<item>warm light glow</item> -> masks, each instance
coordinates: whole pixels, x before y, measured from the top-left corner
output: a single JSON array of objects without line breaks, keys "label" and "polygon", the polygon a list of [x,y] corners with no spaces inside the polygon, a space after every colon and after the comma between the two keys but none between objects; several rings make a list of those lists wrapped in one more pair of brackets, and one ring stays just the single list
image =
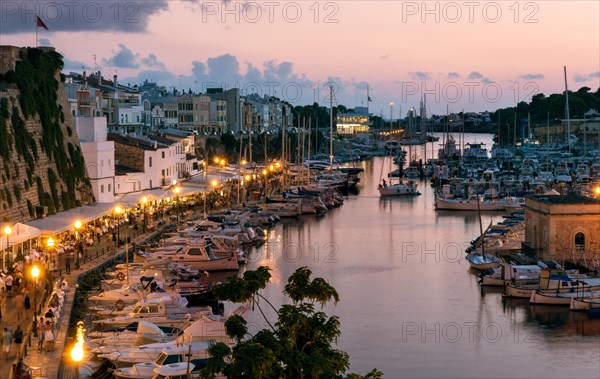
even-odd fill
[{"label": "warm light glow", "polygon": [[145,195],[141,200],[141,202],[145,204],[148,200],[148,199]]},{"label": "warm light glow", "polygon": [[49,247],[53,247],[55,244],[54,240],[50,237],[49,237],[47,241],[47,246]]},{"label": "warm light glow", "polygon": [[116,214],[118,214],[122,213],[122,208],[120,206],[116,206],[114,211],[115,211]]},{"label": "warm light glow", "polygon": [[217,164],[219,164],[220,160],[218,157],[215,157],[214,159],[214,163]]},{"label": "warm light glow", "polygon": [[179,194],[181,190],[181,189],[180,187],[176,187],[172,190],[177,194]]},{"label": "warm light glow", "polygon": [[262,171],[262,174],[266,176],[267,174],[267,170],[266,169]]},{"label": "warm light glow", "polygon": [[177,184],[177,180],[175,179],[172,180],[172,185],[176,185]]},{"label": "warm light glow", "polygon": [[82,361],[84,357],[84,353],[82,344],[78,341],[73,347],[70,352],[71,358],[74,362],[78,363]]},{"label": "warm light glow", "polygon": [[212,180],[211,184],[214,188],[215,187],[218,185],[218,181],[216,180]]},{"label": "warm light glow", "polygon": [[245,174],[245,179],[246,181],[250,181],[251,179],[251,175],[247,174],[246,176]]},{"label": "warm light glow", "polygon": [[600,195],[600,186],[597,186],[595,189],[595,193],[598,195]]},{"label": "warm light glow", "polygon": [[31,270],[31,274],[33,278],[35,278],[39,277],[40,271],[36,264],[35,264]]},{"label": "warm light glow", "polygon": [[247,163],[245,159],[241,161],[241,163],[242,165],[246,165]]},{"label": "warm light glow", "polygon": [[80,220],[76,220],[74,224],[75,229],[80,229],[82,225],[82,224]]},{"label": "warm light glow", "polygon": [[10,235],[12,232],[12,228],[8,225],[6,225],[4,229],[4,232],[6,235]]},{"label": "warm light glow", "polygon": [[225,159],[222,159],[220,162],[221,166],[225,166],[226,162]]},{"label": "warm light glow", "polygon": [[274,169],[274,165],[270,165],[269,168],[270,171],[273,171]]},{"label": "warm light glow", "polygon": [[280,163],[278,162],[277,161],[275,165],[278,169],[280,167]]}]

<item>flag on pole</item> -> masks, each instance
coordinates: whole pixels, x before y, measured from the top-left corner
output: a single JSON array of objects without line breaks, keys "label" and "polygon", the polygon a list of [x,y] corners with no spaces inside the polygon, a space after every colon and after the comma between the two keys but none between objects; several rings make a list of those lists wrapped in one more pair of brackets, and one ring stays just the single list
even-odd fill
[{"label": "flag on pole", "polygon": [[372,100],[369,96],[368,98],[368,102],[372,102]]},{"label": "flag on pole", "polygon": [[48,30],[48,28],[41,18],[38,16],[36,16],[36,27],[41,27],[45,29],[46,30]]}]

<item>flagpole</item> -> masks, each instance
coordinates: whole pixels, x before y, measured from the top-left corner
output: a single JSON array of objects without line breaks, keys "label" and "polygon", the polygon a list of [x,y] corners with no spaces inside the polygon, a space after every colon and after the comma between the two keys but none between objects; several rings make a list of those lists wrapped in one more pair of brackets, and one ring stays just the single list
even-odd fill
[{"label": "flagpole", "polygon": [[36,49],[38,46],[38,31],[37,20],[36,18],[35,34],[36,39],[35,44]]}]

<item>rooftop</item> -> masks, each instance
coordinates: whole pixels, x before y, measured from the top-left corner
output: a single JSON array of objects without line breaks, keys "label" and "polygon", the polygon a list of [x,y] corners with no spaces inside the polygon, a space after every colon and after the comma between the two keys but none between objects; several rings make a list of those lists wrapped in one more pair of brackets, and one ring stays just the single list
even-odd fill
[{"label": "rooftop", "polygon": [[530,195],[526,197],[546,204],[553,204],[576,205],[600,204],[600,200],[572,193],[568,193],[567,195]]}]

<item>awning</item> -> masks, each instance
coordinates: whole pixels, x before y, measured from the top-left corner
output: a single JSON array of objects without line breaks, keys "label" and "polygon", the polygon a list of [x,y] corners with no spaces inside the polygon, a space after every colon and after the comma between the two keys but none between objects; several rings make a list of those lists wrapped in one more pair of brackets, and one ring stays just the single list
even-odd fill
[{"label": "awning", "polygon": [[85,224],[107,215],[111,214],[114,208],[118,203],[99,203],[92,206],[85,206],[58,213],[48,217],[27,222],[27,225],[39,229],[42,235],[55,235],[72,229],[76,220],[78,220]]},{"label": "awning", "polygon": [[7,236],[2,232],[2,236],[0,239],[0,247],[3,249],[8,246],[7,242],[10,243],[10,246],[18,245],[28,240],[37,238],[41,235],[41,231],[34,227],[22,223],[18,223],[12,226],[11,225],[12,231],[7,241]]},{"label": "awning", "polygon": [[149,201],[158,200],[170,197],[171,195],[170,191],[162,189],[153,189],[139,192],[126,194],[121,197],[119,201],[123,203],[129,207],[134,207],[141,203],[141,199],[144,197],[147,197]]}]

